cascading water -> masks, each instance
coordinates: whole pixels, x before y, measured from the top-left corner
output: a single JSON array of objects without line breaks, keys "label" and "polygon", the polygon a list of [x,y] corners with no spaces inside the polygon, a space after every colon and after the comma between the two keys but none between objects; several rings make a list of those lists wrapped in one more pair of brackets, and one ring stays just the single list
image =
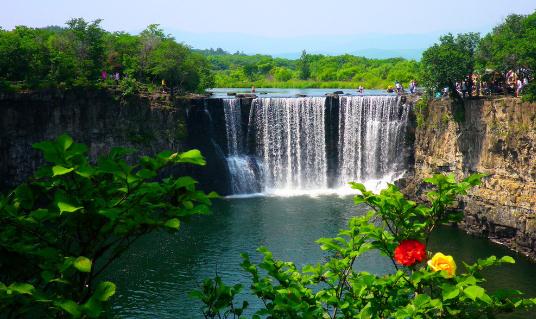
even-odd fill
[{"label": "cascading water", "polygon": [[224,102],[224,109],[228,151],[226,159],[231,179],[231,185],[233,194],[241,194],[256,193],[260,191],[259,171],[256,160],[244,153],[244,136],[241,121],[241,113],[240,100],[236,99],[226,99]]},{"label": "cascading water", "polygon": [[339,143],[338,147],[339,153],[339,183],[343,184],[349,181],[355,181],[380,180],[386,177],[390,178],[403,170],[404,160],[404,144],[405,134],[408,118],[409,108],[402,105],[397,97],[391,96],[354,96],[350,97],[341,97],[339,109]]},{"label": "cascading water", "polygon": [[[339,98],[335,115],[327,112],[326,97],[286,98],[257,98],[252,100],[249,114],[242,114],[240,99],[224,99],[224,108],[227,145],[227,162],[230,174],[233,194],[263,193],[289,194],[296,193],[326,192],[331,188],[343,188],[350,180],[365,183],[372,181],[391,182],[404,171],[405,160],[405,136],[409,110],[396,96],[344,96]],[[375,188],[380,184],[368,184]]]},{"label": "cascading water", "polygon": [[250,115],[249,132],[255,132],[255,147],[257,155],[263,160],[265,187],[266,191],[285,191],[306,190],[327,188],[327,160],[325,138],[325,97],[311,97],[309,98],[263,98],[253,100]]}]

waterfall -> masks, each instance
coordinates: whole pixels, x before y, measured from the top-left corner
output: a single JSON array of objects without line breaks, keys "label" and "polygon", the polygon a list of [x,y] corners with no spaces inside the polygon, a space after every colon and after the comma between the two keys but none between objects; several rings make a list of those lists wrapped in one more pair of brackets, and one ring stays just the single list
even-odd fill
[{"label": "waterfall", "polygon": [[239,99],[223,99],[227,144],[227,155],[226,159],[231,179],[231,186],[233,194],[244,194],[260,192],[259,168],[256,160],[244,153],[244,137],[241,119],[241,108]]},{"label": "waterfall", "polygon": [[[402,104],[397,96],[342,96],[338,100],[331,98],[334,106],[326,104],[326,97],[280,98],[254,98],[249,106],[242,111],[240,99],[224,99],[224,111],[227,145],[226,159],[231,179],[232,194],[265,193],[287,194],[320,191],[326,191],[330,188],[341,188],[351,181],[364,182],[381,180],[392,182],[395,176],[403,172],[406,164],[405,149],[405,139],[409,108]],[[249,110],[249,114],[241,113]]]},{"label": "waterfall", "polygon": [[350,97],[341,97],[339,109],[339,143],[338,147],[339,171],[339,181],[341,185],[350,181],[356,181],[363,182],[369,180],[376,180],[399,173],[405,164],[404,149],[405,132],[407,124],[409,109],[400,103],[398,97],[390,96],[354,96]]},{"label": "waterfall", "polygon": [[306,190],[327,188],[327,162],[325,136],[325,97],[309,97],[307,98],[260,98],[253,101],[250,116],[250,122],[248,130],[256,134],[255,139],[256,143],[255,148],[257,154],[263,161],[265,185],[266,190]]}]

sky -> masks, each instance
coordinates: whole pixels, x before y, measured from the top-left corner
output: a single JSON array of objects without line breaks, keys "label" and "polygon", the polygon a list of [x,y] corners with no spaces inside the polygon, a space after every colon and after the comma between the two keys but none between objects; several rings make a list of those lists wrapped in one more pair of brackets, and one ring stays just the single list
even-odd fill
[{"label": "sky", "polygon": [[527,14],[536,11],[536,0],[450,0],[446,1],[424,0],[401,1],[383,0],[333,0],[329,1],[301,0],[282,0],[262,1],[240,0],[97,0],[87,1],[64,0],[0,0],[0,27],[10,29],[17,25],[39,27],[51,25],[63,25],[69,18],[82,17],[88,20],[103,19],[102,26],[107,30],[137,33],[150,24],[157,23],[168,33],[174,35],[178,41],[184,42],[195,48],[221,47],[231,52],[260,53],[282,56],[295,55],[302,50],[327,54],[370,52],[374,54],[388,54],[393,51],[410,55],[427,47],[437,40],[439,35],[448,32],[456,33],[473,31],[487,33],[510,13]]}]

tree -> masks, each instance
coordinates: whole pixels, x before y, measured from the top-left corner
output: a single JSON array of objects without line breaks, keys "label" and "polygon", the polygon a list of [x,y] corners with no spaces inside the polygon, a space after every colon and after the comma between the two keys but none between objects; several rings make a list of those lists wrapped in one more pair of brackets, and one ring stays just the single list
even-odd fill
[{"label": "tree", "polygon": [[479,38],[479,33],[472,33],[460,34],[455,37],[450,33],[440,37],[440,41],[424,51],[421,62],[422,70],[422,83],[430,90],[438,90],[446,86],[450,88],[451,95],[460,98],[455,88],[455,82],[461,81],[474,72],[475,58],[475,51]]},{"label": "tree", "polygon": [[298,70],[299,78],[303,80],[305,80],[309,79],[311,74],[310,71],[310,63],[309,56],[305,50],[303,50],[300,58],[298,62]]},{"label": "tree", "polygon": [[49,54],[47,48],[47,40],[52,33],[44,30],[34,29],[22,26],[18,26],[11,32],[0,30],[0,77],[10,81],[23,81],[29,86],[33,86],[47,78]]},{"label": "tree", "polygon": [[163,40],[150,54],[148,61],[148,70],[152,77],[153,81],[165,80],[169,87],[176,88],[181,92],[190,91],[197,91],[201,80],[196,68],[196,59],[193,58],[189,48],[170,39]]},{"label": "tree", "polygon": [[502,71],[513,70],[517,70],[520,68],[536,68],[536,54],[534,53],[536,49],[536,12],[528,16],[518,15],[509,15],[503,23],[494,28],[492,32],[486,35],[482,40],[478,49],[477,56],[479,65],[482,70],[486,68]]},{"label": "tree", "polygon": [[101,317],[105,303],[116,291],[113,283],[99,280],[99,275],[137,240],[146,234],[158,230],[178,231],[181,222],[192,215],[208,213],[212,194],[208,195],[195,189],[196,181],[188,176],[162,179],[158,177],[161,170],[176,164],[204,165],[205,161],[197,150],[180,153],[164,152],[152,157],[145,156],[135,165],[128,165],[124,158],[134,150],[115,148],[99,159],[96,164],[91,164],[87,157],[87,146],[75,143],[68,135],[63,135],[52,141],[45,141],[34,145],[50,164],[40,168],[31,179],[20,185],[7,195],[0,195],[0,293],[0,318],[57,318],[69,314],[73,317]]},{"label": "tree", "polygon": [[69,45],[67,49],[69,53],[75,58],[75,74],[77,83],[84,85],[89,81],[94,81],[99,78],[100,72],[104,69],[105,47],[104,39],[105,31],[99,26],[102,20],[98,19],[90,23],[81,18],[77,18],[70,20],[66,23],[68,27],[65,33],[58,35],[67,37]]}]

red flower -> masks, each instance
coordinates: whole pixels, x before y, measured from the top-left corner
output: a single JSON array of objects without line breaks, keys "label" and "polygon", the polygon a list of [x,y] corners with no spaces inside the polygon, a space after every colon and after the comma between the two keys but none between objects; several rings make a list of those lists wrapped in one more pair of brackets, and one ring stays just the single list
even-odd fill
[{"label": "red flower", "polygon": [[425,259],[426,255],[426,249],[425,245],[416,240],[403,240],[399,245],[394,251],[394,259],[400,264],[407,266],[411,266],[417,262],[421,262]]}]

